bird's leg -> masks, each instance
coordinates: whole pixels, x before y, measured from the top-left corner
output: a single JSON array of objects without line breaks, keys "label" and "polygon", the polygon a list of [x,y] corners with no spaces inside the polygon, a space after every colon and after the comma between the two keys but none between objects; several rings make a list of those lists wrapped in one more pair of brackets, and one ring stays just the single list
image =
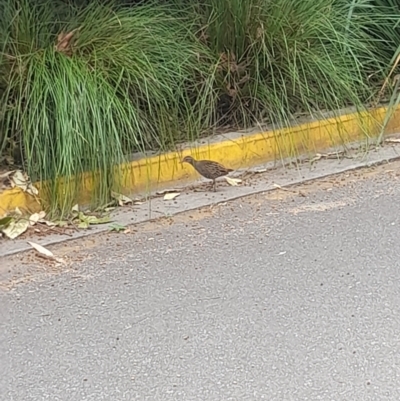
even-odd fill
[{"label": "bird's leg", "polygon": [[214,178],[213,183],[214,192],[216,192],[216,181]]}]

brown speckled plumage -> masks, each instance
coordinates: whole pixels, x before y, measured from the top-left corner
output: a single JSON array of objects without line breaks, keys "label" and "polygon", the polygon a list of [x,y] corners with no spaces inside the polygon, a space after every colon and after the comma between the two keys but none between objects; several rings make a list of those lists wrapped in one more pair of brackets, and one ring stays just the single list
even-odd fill
[{"label": "brown speckled plumage", "polygon": [[182,162],[188,163],[192,165],[198,173],[204,177],[213,181],[213,185],[214,193],[216,190],[216,179],[220,177],[225,176],[230,172],[234,170],[227,168],[220,164],[214,161],[206,160],[196,160],[190,156],[186,156]]}]

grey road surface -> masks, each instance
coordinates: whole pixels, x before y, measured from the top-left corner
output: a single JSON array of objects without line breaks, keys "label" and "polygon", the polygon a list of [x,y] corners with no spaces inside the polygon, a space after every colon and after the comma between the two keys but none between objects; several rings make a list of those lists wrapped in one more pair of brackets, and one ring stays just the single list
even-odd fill
[{"label": "grey road surface", "polygon": [[396,173],[400,168],[399,162],[377,168],[345,174],[283,191],[261,194],[132,228],[131,232],[107,234],[51,248],[69,262],[67,266],[54,266],[31,255],[2,261],[0,395],[4,401],[163,400],[245,401],[274,400],[373,401],[400,400],[400,183]]}]

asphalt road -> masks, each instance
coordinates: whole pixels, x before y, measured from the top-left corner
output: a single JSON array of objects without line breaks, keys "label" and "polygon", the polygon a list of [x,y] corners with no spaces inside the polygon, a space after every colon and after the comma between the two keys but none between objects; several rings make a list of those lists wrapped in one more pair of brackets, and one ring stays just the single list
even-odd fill
[{"label": "asphalt road", "polygon": [[249,197],[203,210],[134,227],[130,233],[108,234],[51,248],[70,263],[63,267],[41,262],[32,255],[2,261],[0,362],[1,399],[9,401],[107,400],[240,401],[251,400],[400,401],[400,187],[397,174],[400,164],[396,163],[295,187],[292,191],[281,191]]}]

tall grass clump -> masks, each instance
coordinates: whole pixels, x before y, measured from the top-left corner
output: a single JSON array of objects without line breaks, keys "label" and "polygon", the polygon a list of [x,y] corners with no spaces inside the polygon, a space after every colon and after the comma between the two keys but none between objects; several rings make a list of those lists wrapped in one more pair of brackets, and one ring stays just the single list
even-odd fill
[{"label": "tall grass clump", "polygon": [[380,35],[384,40],[383,46],[379,49],[382,53],[392,57],[387,64],[384,82],[379,92],[377,101],[388,101],[388,106],[385,115],[380,134],[377,140],[377,144],[380,144],[384,138],[386,128],[390,121],[394,112],[398,107],[400,103],[400,76],[399,72],[400,58],[400,2],[393,0],[373,0],[374,6],[382,10],[386,15],[391,17],[391,22],[390,26],[379,24],[379,20],[373,28],[377,35]]},{"label": "tall grass clump", "polygon": [[[338,2],[348,6],[349,10],[349,17],[363,28],[366,37],[371,45],[372,51],[382,67],[383,77],[386,80],[392,66],[392,59],[399,45],[400,27],[400,3],[396,0],[337,0]],[[368,74],[370,85],[377,87],[382,85],[382,75],[376,73],[377,71],[365,69],[365,73]],[[387,97],[382,97],[383,94],[380,90],[373,103],[374,104],[387,101]]]},{"label": "tall grass clump", "polygon": [[385,131],[394,111],[400,103],[399,88],[400,84],[399,77],[400,49],[399,41],[400,37],[400,2],[397,0],[336,0],[350,4],[349,13],[353,19],[357,19],[367,34],[370,41],[375,43],[373,50],[374,54],[381,62],[383,74],[383,78],[372,71],[364,71],[369,74],[370,83],[380,88],[373,100],[372,105],[385,104],[387,108],[382,126],[380,128],[380,133],[376,142],[379,144],[383,139]]},{"label": "tall grass clump", "polygon": [[367,32],[364,26],[378,16],[374,13],[353,14],[355,2],[336,0],[203,0],[199,1],[171,0],[180,6],[190,8],[200,22],[198,26],[198,35],[219,59],[216,77],[219,95],[219,122],[247,126],[261,121],[279,125],[287,125],[297,113],[315,115],[320,111],[337,110],[350,105],[360,108],[372,97],[377,88],[369,83],[369,76],[373,74],[382,78],[382,61],[374,51],[379,42]]},{"label": "tall grass clump", "polygon": [[[363,15],[368,14],[365,25],[366,30],[368,30],[369,34],[379,41],[379,45],[375,47],[375,50],[385,62],[389,62],[399,45],[400,29],[400,2],[397,0],[363,0],[365,4],[364,9],[359,10],[359,14]],[[373,18],[369,18],[372,13]],[[388,64],[387,67],[389,69]]]},{"label": "tall grass clump", "polygon": [[117,8],[95,2],[84,8],[75,8],[63,2],[20,0],[5,0],[0,7],[0,97],[0,149],[4,152],[10,142],[20,144],[23,164],[33,181],[49,181],[44,194],[53,213],[65,214],[75,199],[86,174],[92,174],[96,181],[92,201],[97,204],[104,203],[117,183],[112,169],[130,153],[152,148],[165,149],[175,141],[195,135],[208,121],[207,111],[198,105],[213,97],[207,69],[212,63],[199,63],[199,59],[208,60],[207,51],[192,34],[190,24],[180,20],[164,7],[153,4],[130,8]]}]

